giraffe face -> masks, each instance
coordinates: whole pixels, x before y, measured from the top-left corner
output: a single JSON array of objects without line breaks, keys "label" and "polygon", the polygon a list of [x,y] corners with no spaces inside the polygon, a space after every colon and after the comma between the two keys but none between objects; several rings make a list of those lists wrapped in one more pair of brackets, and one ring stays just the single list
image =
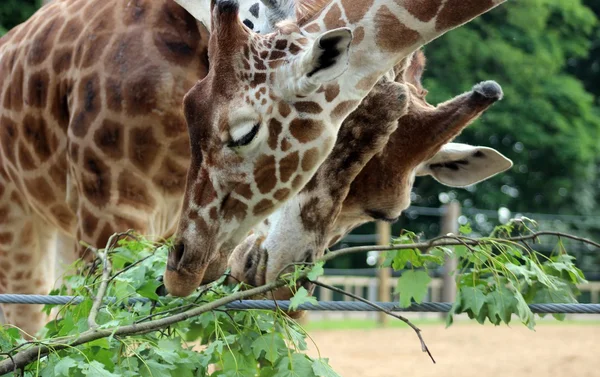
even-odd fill
[{"label": "giraffe face", "polygon": [[346,70],[351,34],[346,28],[328,31],[313,41],[305,37],[297,26],[289,24],[270,34],[262,35],[254,33],[239,21],[236,1],[219,1],[213,8],[212,32],[209,44],[209,74],[190,90],[184,99],[184,111],[188,125],[192,154],[185,196],[174,248],[169,254],[165,285],[172,295],[187,296],[200,284],[216,280],[224,271],[229,254],[254,226],[267,217],[305,185],[332,148],[341,119],[334,121],[313,97],[325,83],[338,77]]}]

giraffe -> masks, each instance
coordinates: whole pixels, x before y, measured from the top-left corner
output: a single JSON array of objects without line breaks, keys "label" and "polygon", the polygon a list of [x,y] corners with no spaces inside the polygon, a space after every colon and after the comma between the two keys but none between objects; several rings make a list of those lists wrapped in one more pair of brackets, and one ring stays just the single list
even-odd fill
[{"label": "giraffe", "polygon": [[[76,239],[96,247],[103,247],[111,234],[132,228],[160,239],[172,234],[179,214],[189,159],[189,138],[181,106],[184,94],[207,73],[208,29],[171,0],[141,1],[110,0],[106,1],[56,0],[40,9],[28,20],[0,39],[0,293],[48,293],[65,266],[84,254],[84,249],[76,246]],[[0,305],[0,317],[32,334],[46,321],[38,305]],[[257,11],[256,1],[246,0],[243,5],[245,22],[258,24],[266,18],[264,6]]]},{"label": "giraffe", "polygon": [[[74,246],[76,238],[100,248],[112,233],[132,227],[139,231],[166,236],[170,234],[179,209],[189,157],[189,139],[182,113],[178,106],[184,94],[207,70],[207,30],[182,9],[167,0],[152,4],[117,1],[106,2],[58,1],[39,10],[30,20],[15,28],[0,40],[0,292],[23,293],[46,293],[51,287],[61,264],[71,262],[83,253]],[[2,305],[7,320],[32,334],[44,321],[38,305]],[[256,5],[246,4],[246,14],[253,15]],[[140,41],[149,45],[137,46]]]},{"label": "giraffe", "polygon": [[228,256],[249,231],[291,198],[308,182],[333,148],[341,122],[356,108],[380,78],[400,61],[428,42],[501,4],[506,0],[465,1],[411,0],[331,0],[297,18],[301,21],[279,23],[272,34],[255,34],[238,19],[239,3],[234,0],[211,1],[211,33],[209,43],[209,72],[185,96],[183,105],[191,140],[191,158],[182,210],[173,247],[169,252],[164,281],[167,291],[174,296],[187,296],[201,284],[215,280],[225,270]]},{"label": "giraffe", "polygon": [[[116,0],[55,0],[41,8],[28,20],[10,31],[0,39],[0,292],[47,294],[55,280],[55,267],[63,262],[68,264],[79,257],[92,257],[75,240],[80,240],[95,247],[104,247],[110,235],[131,228],[159,239],[173,234],[178,219],[190,157],[189,138],[182,107],[184,94],[207,72],[208,30],[172,0],[142,1]],[[2,305],[6,321],[32,334],[43,325],[45,319],[38,305]]]},{"label": "giraffe", "polygon": [[[409,66],[397,70],[395,80],[406,84],[409,89],[408,111],[397,120],[392,135],[383,139],[383,145],[370,142],[368,133],[373,123],[382,122],[386,107],[364,102],[344,122],[339,132],[335,147],[308,184],[294,197],[268,218],[264,227],[250,236],[234,250],[229,259],[230,283],[243,282],[250,285],[262,285],[273,281],[288,267],[294,264],[311,262],[323,255],[326,247],[333,245],[354,228],[369,221],[378,220],[393,222],[410,203],[410,194],[416,175],[430,175],[447,186],[462,187],[479,182],[510,168],[513,162],[491,148],[477,147],[449,142],[503,96],[499,85],[490,80],[474,86],[472,90],[434,107],[425,100],[427,92],[421,85],[421,75],[425,67],[425,55],[419,50],[412,57]],[[293,295],[289,289],[284,288],[271,293],[274,299],[288,299]],[[383,96],[382,101],[390,103],[391,98]]]}]

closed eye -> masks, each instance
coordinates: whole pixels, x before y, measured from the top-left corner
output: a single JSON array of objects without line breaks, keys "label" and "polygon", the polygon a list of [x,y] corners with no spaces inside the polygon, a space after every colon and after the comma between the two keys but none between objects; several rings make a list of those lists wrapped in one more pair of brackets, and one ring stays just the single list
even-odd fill
[{"label": "closed eye", "polygon": [[257,134],[258,133],[260,124],[256,123],[249,132],[238,139],[233,139],[228,143],[228,147],[232,148],[244,146],[249,144],[254,138]]}]

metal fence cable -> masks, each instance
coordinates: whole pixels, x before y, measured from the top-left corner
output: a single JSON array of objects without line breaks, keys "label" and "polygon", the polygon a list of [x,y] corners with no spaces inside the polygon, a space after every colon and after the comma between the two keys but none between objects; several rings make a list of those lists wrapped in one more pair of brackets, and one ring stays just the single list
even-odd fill
[{"label": "metal fence cable", "polygon": [[[84,298],[76,296],[56,296],[12,294],[0,294],[0,303],[15,304],[52,304],[56,305],[79,304]],[[547,304],[530,304],[529,306],[534,313],[560,314],[600,314],[600,304]],[[346,301],[323,301],[316,304],[305,303],[299,306],[298,310],[323,311],[378,311],[366,303]],[[395,302],[374,302],[388,310],[398,312],[447,312],[452,308],[453,303],[437,303],[427,302],[419,304],[414,304],[407,308],[400,308]],[[277,305],[273,300],[244,300],[227,304],[226,308],[234,310],[257,309],[274,310],[277,306],[284,310],[288,310],[291,301],[277,301]],[[150,301],[148,298],[129,298],[129,303],[144,302]],[[115,298],[107,297],[105,301],[116,302]]]}]

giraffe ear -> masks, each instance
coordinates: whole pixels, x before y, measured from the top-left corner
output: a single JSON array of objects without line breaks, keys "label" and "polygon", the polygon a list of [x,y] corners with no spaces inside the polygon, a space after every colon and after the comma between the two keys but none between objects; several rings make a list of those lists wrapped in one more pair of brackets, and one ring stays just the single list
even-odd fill
[{"label": "giraffe ear", "polygon": [[308,81],[318,86],[335,79],[344,73],[347,69],[349,57],[348,50],[353,37],[351,30],[347,28],[340,28],[323,33],[315,40],[311,49],[307,50],[302,58],[302,73]]},{"label": "giraffe ear", "polygon": [[442,184],[452,187],[465,187],[485,180],[512,167],[512,161],[494,149],[486,147],[474,146],[458,143],[448,143],[432,158],[423,164],[417,169],[416,176],[430,175]]}]

